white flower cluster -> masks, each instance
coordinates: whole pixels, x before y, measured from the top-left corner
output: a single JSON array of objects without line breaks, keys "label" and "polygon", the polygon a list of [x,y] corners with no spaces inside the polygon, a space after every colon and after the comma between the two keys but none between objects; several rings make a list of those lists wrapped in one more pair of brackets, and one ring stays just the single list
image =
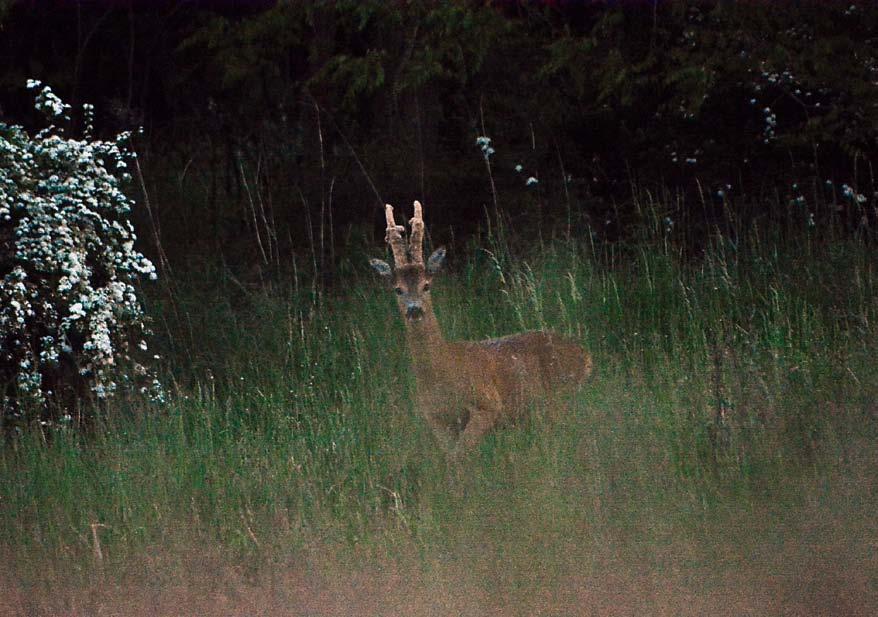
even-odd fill
[{"label": "white flower cluster", "polygon": [[865,203],[867,200],[866,196],[854,190],[852,187],[847,184],[842,184],[842,194],[847,200],[861,204]]},{"label": "white flower cluster", "polygon": [[[24,400],[44,407],[54,388],[71,387],[70,378],[88,387],[100,399],[116,391],[118,379],[125,383],[147,382],[153,395],[161,398],[161,389],[152,375],[129,355],[148,333],[146,319],[134,285],[142,277],[156,279],[154,264],[134,249],[135,234],[128,217],[133,203],[120,188],[128,178],[126,160],[135,156],[127,145],[128,133],[119,134],[114,141],[65,138],[63,129],[52,125],[31,137],[19,126],[0,123],[0,383],[8,384],[1,394],[4,412],[15,408],[20,414]],[[52,121],[61,120],[69,109],[48,87],[32,79],[27,86],[37,90],[36,107]],[[91,107],[83,111],[90,126]]]},{"label": "white flower cluster", "polygon": [[763,129],[763,143],[768,144],[770,141],[774,140],[776,136],[775,131],[777,124],[777,117],[770,107],[765,107],[763,111],[765,125]]},{"label": "white flower cluster", "polygon": [[[832,93],[829,88],[821,88],[815,92],[807,88],[789,67],[782,70],[773,68],[765,61],[760,61],[758,70],[754,69],[749,70],[753,75],[753,91],[757,95],[749,99],[749,104],[755,106],[760,104],[760,99],[774,102],[786,98],[792,98],[798,105],[808,109],[811,113],[820,112],[822,103],[818,98],[824,98]],[[759,139],[765,144],[769,144],[778,138],[778,120],[776,111],[769,105],[762,108],[763,129]],[[811,37],[805,33],[801,32],[794,27],[785,32],[788,36],[806,39]]]},{"label": "white flower cluster", "polygon": [[[59,97],[53,93],[49,86],[44,86],[37,95],[36,100],[35,108],[52,118],[62,117],[70,108],[69,105],[63,103]],[[26,86],[30,89],[36,89],[43,85],[37,80],[29,79]]]},{"label": "white flower cluster", "polygon": [[495,154],[494,148],[490,146],[492,139],[486,136],[478,136],[476,139],[476,144],[482,151],[485,160],[489,160],[492,155]]}]

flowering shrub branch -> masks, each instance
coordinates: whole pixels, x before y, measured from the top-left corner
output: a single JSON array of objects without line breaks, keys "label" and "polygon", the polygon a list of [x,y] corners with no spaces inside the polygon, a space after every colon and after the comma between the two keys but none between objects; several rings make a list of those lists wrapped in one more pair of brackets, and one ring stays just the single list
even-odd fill
[{"label": "flowering shrub branch", "polygon": [[134,284],[142,278],[156,279],[154,264],[133,248],[136,237],[128,216],[133,205],[120,186],[130,179],[126,162],[135,156],[128,145],[129,133],[122,133],[111,141],[91,140],[92,107],[84,106],[85,138],[67,138],[63,127],[54,123],[67,123],[69,107],[39,81],[29,80],[28,87],[36,91],[36,108],[49,120],[49,126],[31,137],[22,127],[0,123],[0,390],[4,423],[31,420],[33,414],[44,416],[54,403],[64,411],[89,391],[99,399],[112,395],[121,385],[136,386],[144,393],[161,398],[161,387],[153,374],[132,356],[147,349],[148,324]]}]

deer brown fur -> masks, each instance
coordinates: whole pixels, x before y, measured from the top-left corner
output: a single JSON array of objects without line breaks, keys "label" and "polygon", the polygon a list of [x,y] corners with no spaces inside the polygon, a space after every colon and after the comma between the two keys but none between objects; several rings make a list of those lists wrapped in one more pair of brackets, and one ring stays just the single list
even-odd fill
[{"label": "deer brown fur", "polygon": [[403,239],[404,227],[395,224],[392,206],[385,205],[387,226],[386,239],[394,255],[395,269],[382,260],[372,259],[369,263],[393,286],[403,318],[416,381],[416,405],[445,449],[450,451],[456,442],[464,451],[470,449],[495,427],[519,420],[532,408],[562,393],[575,390],[592,372],[592,357],[577,343],[555,333],[534,331],[481,341],[445,341],[433,310],[430,289],[433,277],[441,268],[446,251],[439,247],[424,263],[423,254],[424,225],[421,204],[415,201],[415,216],[409,221],[412,231],[409,243]]}]

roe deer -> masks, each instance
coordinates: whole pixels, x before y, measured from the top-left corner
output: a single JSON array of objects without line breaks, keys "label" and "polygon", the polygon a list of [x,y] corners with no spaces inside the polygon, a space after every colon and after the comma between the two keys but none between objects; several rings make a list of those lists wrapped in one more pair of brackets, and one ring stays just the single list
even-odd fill
[{"label": "roe deer", "polygon": [[458,449],[469,450],[490,430],[523,417],[531,406],[561,392],[575,390],[592,371],[592,357],[578,344],[555,333],[534,331],[481,341],[446,341],[443,337],[433,310],[430,294],[431,279],[441,269],[445,256],[444,247],[434,251],[425,263],[423,257],[424,224],[421,204],[415,201],[408,246],[403,238],[404,227],[395,224],[392,205],[385,206],[387,226],[385,241],[392,247],[395,269],[383,260],[371,259],[370,264],[393,288],[403,317],[416,380],[416,405],[431,427],[443,448],[450,454],[456,440]]}]

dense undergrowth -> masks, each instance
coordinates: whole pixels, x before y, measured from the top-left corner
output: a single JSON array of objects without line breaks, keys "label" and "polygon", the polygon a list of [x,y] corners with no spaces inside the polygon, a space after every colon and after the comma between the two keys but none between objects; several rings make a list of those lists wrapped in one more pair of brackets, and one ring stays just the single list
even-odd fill
[{"label": "dense undergrowth", "polygon": [[[613,247],[559,238],[520,256],[491,240],[470,255],[460,255],[435,292],[440,322],[449,338],[479,338],[533,328],[554,328],[583,342],[594,354],[597,374],[554,425],[536,419],[525,426],[496,433],[459,467],[447,463],[411,404],[412,388],[402,330],[392,299],[368,273],[364,255],[351,258],[363,267],[342,286],[319,294],[291,279],[257,290],[220,271],[188,276],[179,272],[148,303],[168,358],[169,403],[153,408],[117,400],[87,432],[35,430],[4,445],[0,459],[0,544],[21,579],[35,585],[92,575],[110,565],[123,572],[153,553],[207,545],[255,571],[270,563],[301,562],[309,553],[357,563],[380,556],[416,555],[424,565],[453,558],[485,573],[485,579],[520,590],[545,585],[574,566],[585,572],[607,554],[632,555],[655,568],[742,568],[752,551],[778,551],[806,537],[836,546],[867,546],[875,537],[878,371],[874,363],[877,302],[874,248],[867,242],[827,230],[808,230],[773,239],[753,231],[734,244],[717,236],[707,240],[703,255],[684,259],[660,234],[652,241]],[[822,531],[808,527],[815,516],[823,522]]]}]

